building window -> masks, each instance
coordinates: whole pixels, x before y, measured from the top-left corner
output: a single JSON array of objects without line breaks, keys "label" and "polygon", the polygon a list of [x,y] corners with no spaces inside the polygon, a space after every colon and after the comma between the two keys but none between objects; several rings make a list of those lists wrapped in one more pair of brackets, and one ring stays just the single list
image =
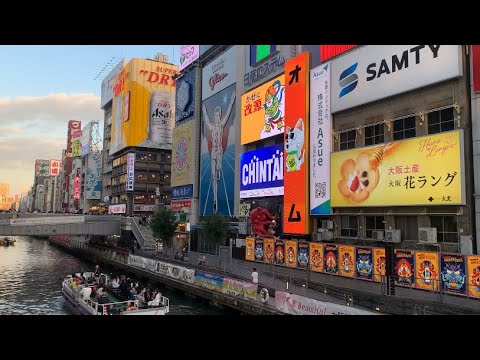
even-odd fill
[{"label": "building window", "polygon": [[385,223],[384,216],[367,216],[365,217],[366,223],[366,238],[373,238],[372,231],[384,231],[385,227]]},{"label": "building window", "polygon": [[357,133],[356,129],[351,130],[345,131],[340,133],[340,150],[345,150],[355,148],[356,134]]},{"label": "building window", "polygon": [[395,228],[401,230],[401,236],[402,240],[408,240],[406,241],[414,240],[414,241],[418,240],[418,218],[415,216],[395,216]]},{"label": "building window", "polygon": [[160,153],[160,162],[164,163],[166,160],[166,154],[162,153],[161,155]]},{"label": "building window", "polygon": [[341,236],[344,237],[357,237],[358,233],[358,226],[357,217],[355,216],[342,216],[341,219]]},{"label": "building window", "polygon": [[416,125],[415,116],[410,116],[393,121],[393,140],[400,140],[415,137],[416,135]]},{"label": "building window", "polygon": [[433,134],[441,132],[449,131],[454,130],[454,125],[453,108],[450,108],[432,112],[428,114],[428,134]]},{"label": "building window", "polygon": [[454,216],[430,216],[431,227],[435,227],[437,230],[437,242],[450,243],[458,243],[458,229],[457,218]]},{"label": "building window", "polygon": [[383,124],[378,124],[367,126],[366,126],[364,130],[365,132],[365,144],[366,146],[376,144],[384,143],[384,124],[382,123]]}]

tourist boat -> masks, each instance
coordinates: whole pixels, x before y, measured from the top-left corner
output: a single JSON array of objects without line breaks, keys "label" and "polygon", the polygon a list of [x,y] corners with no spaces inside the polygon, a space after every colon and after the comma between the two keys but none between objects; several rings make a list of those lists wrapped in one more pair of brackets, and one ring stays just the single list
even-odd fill
[{"label": "tourist boat", "polygon": [[[110,302],[106,303],[99,303],[93,298],[85,300],[82,298],[81,291],[88,284],[82,285],[72,286],[72,276],[70,275],[65,278],[62,283],[62,294],[76,309],[82,315],[166,315],[169,311],[169,299],[163,296],[160,296],[159,306],[143,306],[139,300],[132,300],[122,301],[111,289],[110,284],[111,280],[109,275],[100,274],[100,282],[106,284],[108,298]],[[88,272],[83,272],[84,278],[89,278],[94,273]],[[77,276],[81,276],[78,272]]]},{"label": "tourist boat", "polygon": [[5,237],[1,239],[0,240],[0,245],[7,246],[14,245],[16,241],[16,239],[12,238]]}]

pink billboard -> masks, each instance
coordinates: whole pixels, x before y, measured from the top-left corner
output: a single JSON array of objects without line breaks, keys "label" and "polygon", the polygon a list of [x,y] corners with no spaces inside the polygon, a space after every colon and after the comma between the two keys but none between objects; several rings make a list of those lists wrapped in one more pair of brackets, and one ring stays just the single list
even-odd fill
[{"label": "pink billboard", "polygon": [[180,60],[179,71],[181,71],[186,67],[192,63],[199,58],[199,45],[180,45]]}]

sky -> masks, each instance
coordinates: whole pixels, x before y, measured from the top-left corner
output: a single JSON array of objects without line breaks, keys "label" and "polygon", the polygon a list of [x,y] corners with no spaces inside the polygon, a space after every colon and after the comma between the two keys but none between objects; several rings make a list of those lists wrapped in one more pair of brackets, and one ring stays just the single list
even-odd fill
[{"label": "sky", "polygon": [[33,182],[35,159],[61,159],[61,151],[66,147],[67,125],[69,120],[82,120],[82,127],[92,120],[100,120],[103,125],[103,112],[100,108],[101,83],[108,71],[102,71],[109,63],[115,65],[123,58],[152,58],[158,53],[167,54],[170,62],[179,65],[179,45],[62,45],[46,46],[0,45],[0,182],[9,182],[11,195],[28,191]]}]

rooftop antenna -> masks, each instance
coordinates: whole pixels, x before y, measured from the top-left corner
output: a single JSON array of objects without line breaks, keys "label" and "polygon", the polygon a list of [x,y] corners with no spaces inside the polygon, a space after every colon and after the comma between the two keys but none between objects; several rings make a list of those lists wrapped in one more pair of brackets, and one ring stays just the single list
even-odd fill
[{"label": "rooftop antenna", "polygon": [[97,80],[98,79],[103,80],[111,71],[118,63],[118,62],[122,60],[121,58],[114,56],[112,56],[107,62],[99,71],[96,75],[93,80]]}]

